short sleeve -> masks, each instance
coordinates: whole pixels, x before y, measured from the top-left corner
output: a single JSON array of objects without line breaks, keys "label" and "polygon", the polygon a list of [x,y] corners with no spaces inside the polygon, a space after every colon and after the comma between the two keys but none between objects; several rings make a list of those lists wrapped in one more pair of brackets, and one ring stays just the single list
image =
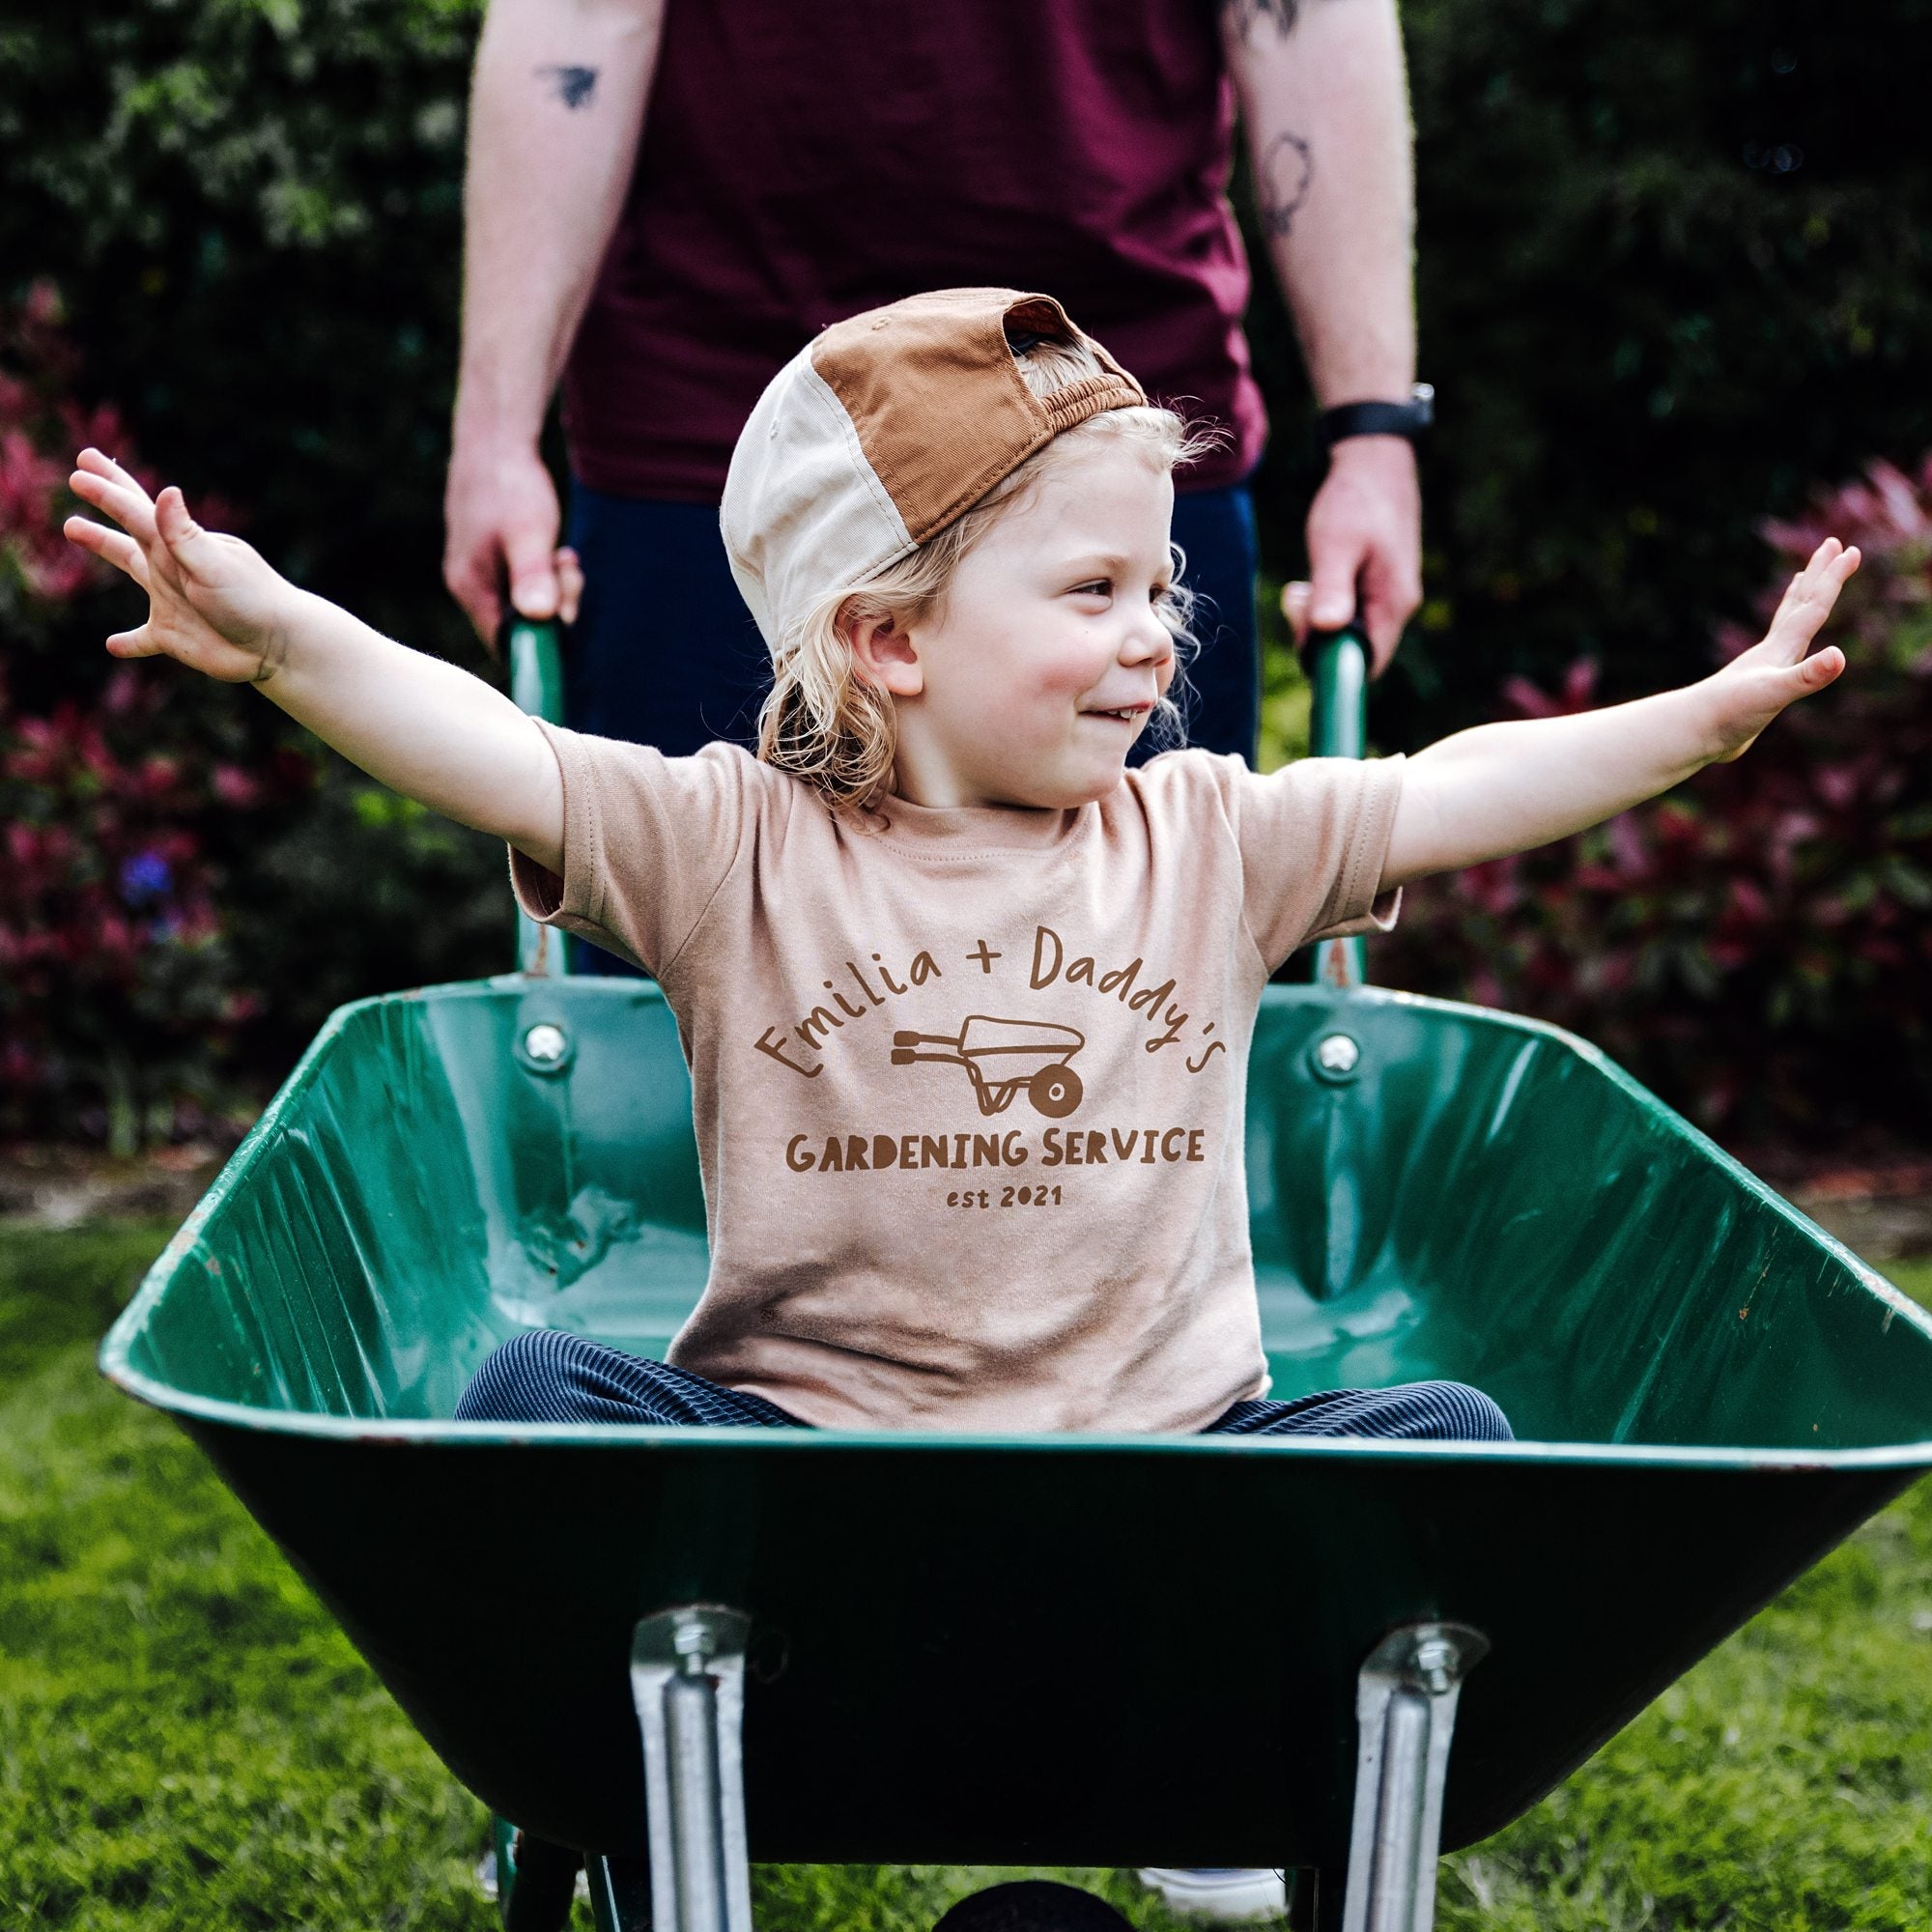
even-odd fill
[{"label": "short sleeve", "polygon": [[1251,773],[1237,760],[1228,760],[1229,801],[1242,866],[1245,919],[1269,973],[1298,948],[1314,940],[1393,927],[1400,908],[1400,890],[1381,894],[1379,888],[1403,781],[1403,760],[1400,755],[1377,759],[1304,758],[1267,776]]},{"label": "short sleeve", "polygon": [[512,847],[509,873],[518,903],[530,918],[572,932],[661,978],[671,965],[753,836],[762,768],[737,746],[714,743],[693,757],[668,757],[646,746],[582,734],[538,721],[558,760],[564,795],[563,874],[560,878]]}]

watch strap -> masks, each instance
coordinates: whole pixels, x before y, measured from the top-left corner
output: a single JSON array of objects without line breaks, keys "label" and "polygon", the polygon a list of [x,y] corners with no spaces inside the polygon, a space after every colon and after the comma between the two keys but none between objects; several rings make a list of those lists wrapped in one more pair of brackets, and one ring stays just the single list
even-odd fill
[{"label": "watch strap", "polygon": [[1434,390],[1430,384],[1416,384],[1409,400],[1402,402],[1373,400],[1346,404],[1322,412],[1318,419],[1318,433],[1323,447],[1331,447],[1340,440],[1360,436],[1394,435],[1415,441],[1434,420]]}]

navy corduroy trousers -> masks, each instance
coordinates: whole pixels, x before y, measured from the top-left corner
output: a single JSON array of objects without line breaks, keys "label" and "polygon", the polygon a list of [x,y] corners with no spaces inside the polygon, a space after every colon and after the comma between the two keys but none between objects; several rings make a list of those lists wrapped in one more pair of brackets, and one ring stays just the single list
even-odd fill
[{"label": "navy corduroy trousers", "polygon": [[[485,1361],[458,1403],[456,1419],[470,1421],[704,1426],[810,1427],[767,1400],[715,1383],[667,1363],[632,1355],[569,1332],[541,1330],[525,1332],[500,1345]],[[1238,1401],[1203,1434],[1368,1437],[1379,1439],[1502,1441],[1514,1439],[1507,1418],[1491,1398],[1460,1382],[1428,1381],[1379,1390],[1347,1389],[1315,1394],[1291,1402]]]}]

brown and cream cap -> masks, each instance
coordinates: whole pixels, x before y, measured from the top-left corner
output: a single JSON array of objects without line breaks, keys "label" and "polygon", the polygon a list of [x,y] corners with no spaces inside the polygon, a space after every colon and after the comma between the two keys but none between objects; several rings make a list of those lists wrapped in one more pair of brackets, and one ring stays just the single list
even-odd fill
[{"label": "brown and cream cap", "polygon": [[[1145,405],[1144,390],[1048,297],[992,287],[928,292],[830,326],[773,379],[753,412],[733,451],[720,514],[733,576],[769,645],[775,646],[827,595],[897,560],[946,527],[1057,435],[1101,412]],[[1103,372],[1041,399],[1028,389],[1012,346],[1030,339],[1084,343]]]}]

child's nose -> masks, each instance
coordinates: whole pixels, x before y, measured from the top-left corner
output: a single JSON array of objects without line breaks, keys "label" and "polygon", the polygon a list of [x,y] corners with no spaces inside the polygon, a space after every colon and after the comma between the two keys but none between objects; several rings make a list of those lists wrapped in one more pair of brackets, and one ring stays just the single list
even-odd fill
[{"label": "child's nose", "polygon": [[1174,655],[1174,639],[1171,633],[1151,606],[1136,615],[1123,639],[1121,655],[1122,663],[1138,664],[1152,661],[1156,664]]}]

